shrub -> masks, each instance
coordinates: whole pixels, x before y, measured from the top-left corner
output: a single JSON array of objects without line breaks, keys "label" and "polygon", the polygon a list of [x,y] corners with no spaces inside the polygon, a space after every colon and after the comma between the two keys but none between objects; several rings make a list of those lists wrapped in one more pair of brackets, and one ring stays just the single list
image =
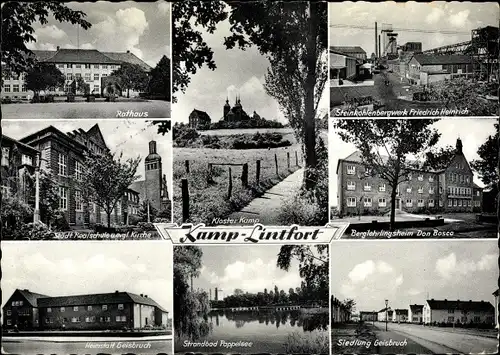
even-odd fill
[{"label": "shrub", "polygon": [[154,223],[148,222],[138,222],[137,224],[137,228],[141,231],[156,231],[156,229],[153,224]]},{"label": "shrub", "polygon": [[40,222],[34,222],[23,225],[20,231],[20,237],[27,238],[31,240],[42,240],[55,239],[55,233],[49,229],[46,225]]},{"label": "shrub", "polygon": [[54,216],[53,228],[57,230],[58,231],[69,231],[70,227],[65,215],[64,212],[59,210],[58,212],[57,210]]}]

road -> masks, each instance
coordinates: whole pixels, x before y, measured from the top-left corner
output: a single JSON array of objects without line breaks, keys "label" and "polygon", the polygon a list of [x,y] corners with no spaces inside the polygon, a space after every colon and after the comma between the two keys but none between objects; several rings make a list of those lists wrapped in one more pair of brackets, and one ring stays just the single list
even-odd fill
[{"label": "road", "polygon": [[[388,347],[379,346],[379,354],[400,353],[461,353],[465,354],[476,353],[496,353],[498,342],[496,338],[489,337],[465,333],[461,331],[454,332],[448,329],[444,330],[437,328],[425,327],[421,325],[388,323],[388,332],[385,331],[385,323],[377,322],[375,325],[375,334],[377,339],[382,340],[394,339],[395,341],[407,339],[408,346],[404,348]],[[410,346],[410,342],[416,344]]]},{"label": "road", "polygon": [[144,355],[172,354],[172,340],[143,340],[131,338],[118,341],[90,341],[80,337],[78,341],[66,341],[62,342],[58,341],[46,341],[23,339],[22,338],[14,339],[10,339],[6,340],[2,338],[2,354],[21,354],[25,355],[48,354],[55,354],[59,355],[70,354],[93,355],[102,354],[123,354],[132,353]]},{"label": "road", "polygon": [[83,102],[65,103],[67,102],[45,103],[1,104],[2,113],[4,119],[55,119],[94,118],[170,118],[170,102],[155,100],[153,101],[123,102],[92,102],[94,103]]}]

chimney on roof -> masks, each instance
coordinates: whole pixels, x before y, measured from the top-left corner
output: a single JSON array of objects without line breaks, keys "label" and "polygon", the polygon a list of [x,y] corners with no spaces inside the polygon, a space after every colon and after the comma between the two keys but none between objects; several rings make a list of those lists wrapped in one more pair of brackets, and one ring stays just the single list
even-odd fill
[{"label": "chimney on roof", "polygon": [[140,296],[143,297],[143,294],[141,292]]},{"label": "chimney on roof", "polygon": [[148,296],[146,295],[143,296],[146,298],[148,298]]},{"label": "chimney on roof", "polygon": [[60,50],[60,46],[58,46],[56,48],[58,52]]},{"label": "chimney on roof", "polygon": [[116,290],[115,289],[115,293],[118,293],[120,291]]},{"label": "chimney on roof", "polygon": [[444,299],[444,301],[447,301],[447,299]]},{"label": "chimney on roof", "polygon": [[25,289],[23,290],[29,292],[29,289]]},{"label": "chimney on roof", "polygon": [[130,53],[130,50],[127,50],[127,53]]}]

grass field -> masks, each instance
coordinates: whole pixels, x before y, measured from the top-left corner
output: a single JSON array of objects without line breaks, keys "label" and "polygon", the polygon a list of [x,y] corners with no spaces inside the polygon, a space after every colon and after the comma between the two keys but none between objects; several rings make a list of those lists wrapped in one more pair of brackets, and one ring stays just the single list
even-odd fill
[{"label": "grass field", "polygon": [[[301,145],[295,144],[286,148],[244,150],[193,148],[174,148],[173,155],[174,222],[182,224],[182,202],[181,179],[187,179],[189,190],[189,206],[190,216],[186,222],[195,223],[204,223],[208,225],[214,224],[213,219],[226,217],[231,213],[239,210],[266,190],[273,186],[298,169],[302,162]],[[208,181],[209,170],[208,163],[215,164],[248,164],[248,188],[243,187],[241,182],[242,166],[235,166],[213,165],[212,172],[212,181]],[[256,183],[256,160],[261,160],[260,183]],[[228,199],[229,167],[231,168],[232,180],[232,194]],[[189,160],[189,173],[186,172],[185,160]],[[277,156],[278,166],[278,174],[276,174],[275,155]],[[290,156],[290,168],[288,168],[287,152]],[[296,164],[295,151],[298,158],[298,167]]]}]

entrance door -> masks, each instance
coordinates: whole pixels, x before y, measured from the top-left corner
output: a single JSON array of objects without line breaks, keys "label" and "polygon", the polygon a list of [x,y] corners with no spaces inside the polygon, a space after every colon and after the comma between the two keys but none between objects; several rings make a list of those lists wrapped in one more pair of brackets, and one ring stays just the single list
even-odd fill
[{"label": "entrance door", "polygon": [[395,202],[395,209],[400,209],[400,199],[396,199]]}]

